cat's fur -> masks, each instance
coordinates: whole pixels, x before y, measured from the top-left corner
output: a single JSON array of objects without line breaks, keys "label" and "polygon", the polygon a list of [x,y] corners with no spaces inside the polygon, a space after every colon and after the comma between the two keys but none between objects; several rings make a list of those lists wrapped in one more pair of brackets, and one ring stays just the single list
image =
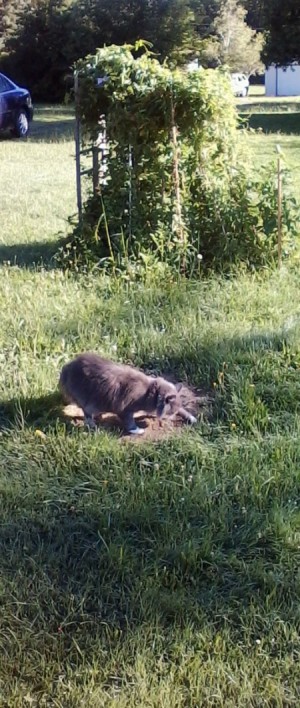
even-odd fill
[{"label": "cat's fur", "polygon": [[147,414],[171,418],[178,414],[190,423],[196,423],[196,418],[183,408],[176,386],[163,378],[149,376],[135,368],[107,360],[94,353],[86,352],[78,356],[72,361],[63,367],[59,380],[61,390],[68,403],[75,403],[83,410],[86,423],[91,427],[95,427],[94,418],[103,413],[111,413],[117,415],[128,433],[142,433],[143,429],[138,427],[134,420],[134,414],[141,411]]}]

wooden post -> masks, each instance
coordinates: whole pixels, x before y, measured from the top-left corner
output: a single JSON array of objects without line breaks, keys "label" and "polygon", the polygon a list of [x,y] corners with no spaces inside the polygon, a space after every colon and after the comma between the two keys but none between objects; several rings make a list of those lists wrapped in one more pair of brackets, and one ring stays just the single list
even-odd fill
[{"label": "wooden post", "polygon": [[96,143],[98,150],[98,191],[101,191],[102,187],[107,184],[107,156],[109,152],[108,149],[108,144],[106,130],[106,126],[105,115],[101,114],[99,121],[99,130],[98,137]]},{"label": "wooden post", "polygon": [[78,71],[75,70],[74,75],[74,86],[75,108],[75,150],[76,172],[76,182],[77,204],[79,219],[81,219],[82,211],[82,204],[81,181],[80,154],[80,126],[79,103],[79,82]]},{"label": "wooden post", "polygon": [[282,181],[281,162],[280,153],[277,160],[277,205],[278,209],[277,214],[278,239],[278,267],[281,268],[282,262]]},{"label": "wooden post", "polygon": [[[173,147],[173,169],[175,192],[175,200],[176,226],[177,235],[184,249],[186,245],[186,235],[182,215],[181,193],[179,167],[179,155],[177,126],[175,120],[175,109],[172,94],[171,97],[171,131]],[[185,271],[186,267],[186,257],[184,252],[182,262],[182,270]]]},{"label": "wooden post", "polygon": [[99,149],[97,143],[94,143],[92,147],[92,167],[93,189],[93,195],[95,196],[99,191]]},{"label": "wooden post", "polygon": [[129,237],[131,240],[132,236],[132,181],[133,159],[133,149],[131,145],[129,145],[128,150],[128,160],[129,182],[128,199],[129,219]]}]

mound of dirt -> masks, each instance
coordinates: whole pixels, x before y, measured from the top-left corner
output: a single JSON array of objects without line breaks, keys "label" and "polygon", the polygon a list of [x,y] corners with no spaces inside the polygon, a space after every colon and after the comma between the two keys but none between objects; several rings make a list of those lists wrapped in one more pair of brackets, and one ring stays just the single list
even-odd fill
[{"label": "mound of dirt", "polygon": [[[139,426],[145,430],[144,435],[129,435],[123,431],[120,426],[120,422],[117,417],[111,414],[103,414],[96,423],[102,428],[120,432],[122,441],[141,442],[146,440],[153,441],[162,439],[172,434],[179,434],[187,423],[178,415],[172,420],[146,416],[142,411],[134,416]],[[185,383],[177,383],[168,376],[164,377],[176,384],[183,407],[200,420],[209,419],[212,407],[212,393],[207,391],[194,389]],[[70,404],[64,407],[62,412],[64,417],[70,420],[73,425],[78,426],[84,426],[83,418],[84,419],[83,411],[75,405]]]}]

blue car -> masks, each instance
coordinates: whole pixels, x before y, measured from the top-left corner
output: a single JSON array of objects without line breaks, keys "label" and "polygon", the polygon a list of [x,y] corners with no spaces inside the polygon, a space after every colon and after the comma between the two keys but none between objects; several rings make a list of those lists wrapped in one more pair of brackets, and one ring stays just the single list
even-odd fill
[{"label": "blue car", "polygon": [[17,137],[23,138],[27,136],[30,123],[33,117],[33,109],[31,96],[29,91],[16,85],[11,79],[0,73],[0,130],[11,130],[13,134]]}]

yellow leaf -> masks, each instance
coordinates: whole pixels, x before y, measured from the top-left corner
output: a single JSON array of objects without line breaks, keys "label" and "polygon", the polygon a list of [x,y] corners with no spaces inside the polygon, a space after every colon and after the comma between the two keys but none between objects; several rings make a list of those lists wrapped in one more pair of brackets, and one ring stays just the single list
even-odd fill
[{"label": "yellow leaf", "polygon": [[46,439],[46,437],[45,433],[38,429],[35,432],[35,436],[40,438],[42,439]]}]

